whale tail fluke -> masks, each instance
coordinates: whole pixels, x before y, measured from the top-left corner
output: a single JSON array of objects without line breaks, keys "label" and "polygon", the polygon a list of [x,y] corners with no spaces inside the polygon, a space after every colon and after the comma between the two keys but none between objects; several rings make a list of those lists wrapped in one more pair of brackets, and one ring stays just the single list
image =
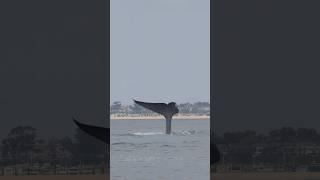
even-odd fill
[{"label": "whale tail fluke", "polygon": [[170,134],[171,132],[171,124],[172,116],[175,114],[179,113],[179,111],[177,107],[175,102],[171,102],[167,104],[163,103],[155,103],[145,102],[134,100],[133,100],[135,103],[145,108],[160,114],[164,116],[166,120],[166,134]]},{"label": "whale tail fluke", "polygon": [[167,119],[171,119],[173,115],[179,112],[178,108],[176,107],[174,102],[168,103],[170,104],[162,103],[155,103],[145,102],[134,100],[135,103],[145,108],[160,114],[164,116]]},{"label": "whale tail fluke", "polygon": [[73,117],[73,120],[76,125],[82,130],[92,136],[108,144],[110,144],[110,128],[106,128],[94,126],[81,123]]}]

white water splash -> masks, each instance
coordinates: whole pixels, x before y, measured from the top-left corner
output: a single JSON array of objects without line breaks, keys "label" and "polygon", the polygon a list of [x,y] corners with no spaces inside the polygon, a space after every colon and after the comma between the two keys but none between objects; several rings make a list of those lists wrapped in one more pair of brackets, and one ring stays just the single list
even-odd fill
[{"label": "white water splash", "polygon": [[162,132],[136,132],[131,134],[133,134],[134,135],[139,136],[143,136],[158,135],[164,135],[164,133]]}]

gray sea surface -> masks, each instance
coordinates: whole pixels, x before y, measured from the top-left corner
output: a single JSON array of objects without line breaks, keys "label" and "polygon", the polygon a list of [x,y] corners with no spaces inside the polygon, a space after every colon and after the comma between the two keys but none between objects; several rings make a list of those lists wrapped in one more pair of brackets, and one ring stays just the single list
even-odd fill
[{"label": "gray sea surface", "polygon": [[111,168],[110,176],[112,180],[209,180],[209,163],[210,156],[209,131],[210,124],[209,120],[172,120],[172,135],[165,135],[165,120],[111,120],[111,158],[110,162]]}]

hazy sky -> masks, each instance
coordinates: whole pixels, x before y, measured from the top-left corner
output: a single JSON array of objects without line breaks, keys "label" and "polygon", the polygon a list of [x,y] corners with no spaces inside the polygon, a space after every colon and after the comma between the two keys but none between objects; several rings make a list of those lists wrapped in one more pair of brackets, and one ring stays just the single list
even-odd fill
[{"label": "hazy sky", "polygon": [[209,101],[210,93],[210,15],[210,0],[111,0],[111,64],[111,68],[110,98],[111,102],[119,100],[125,103],[132,103],[132,99],[136,99],[148,101],[161,101],[166,102],[173,101],[180,102]]}]

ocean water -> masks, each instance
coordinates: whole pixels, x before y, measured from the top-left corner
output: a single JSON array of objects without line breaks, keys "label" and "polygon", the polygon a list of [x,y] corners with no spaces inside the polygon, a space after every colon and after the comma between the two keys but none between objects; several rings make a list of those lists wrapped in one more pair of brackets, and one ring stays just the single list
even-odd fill
[{"label": "ocean water", "polygon": [[210,165],[209,160],[210,154],[209,129],[210,125],[209,120],[172,120],[172,135],[165,135],[165,120],[111,120],[111,156],[110,163],[111,167],[110,171],[112,180],[209,180]]}]

